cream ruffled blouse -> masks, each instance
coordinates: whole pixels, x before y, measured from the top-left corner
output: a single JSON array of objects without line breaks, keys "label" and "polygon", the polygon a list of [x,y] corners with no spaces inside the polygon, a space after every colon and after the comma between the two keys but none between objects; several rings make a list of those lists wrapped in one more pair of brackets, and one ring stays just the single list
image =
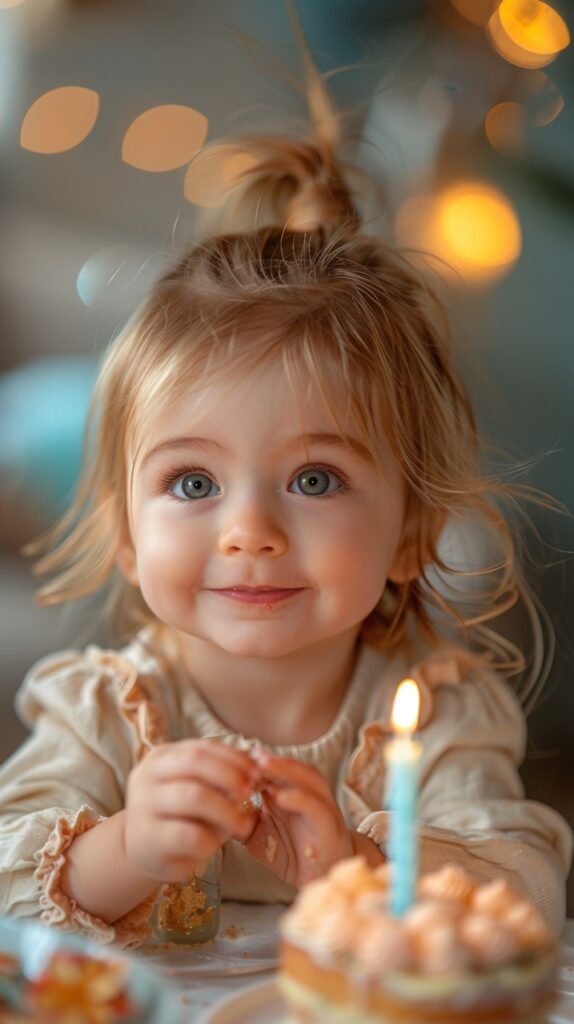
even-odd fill
[{"label": "cream ruffled blouse", "polygon": [[[418,680],[422,696],[421,871],[433,871],[449,860],[459,864],[479,883],[501,874],[517,892],[528,894],[557,933],[564,920],[564,882],[571,860],[572,832],[557,812],[525,798],[517,769],[525,753],[526,733],[521,709],[509,686],[475,657],[459,649],[444,649],[413,663],[406,651],[392,657],[364,645],[343,702],[329,730],[317,740],[298,746],[275,746],[268,749],[315,765],[329,782],[350,828],[366,834],[385,850],[389,813],[382,810],[385,779],[383,745],[389,734],[390,705],[397,684],[406,674]],[[122,809],[128,773],[153,745],[188,737],[216,737],[242,750],[258,744],[257,738],[235,734],[219,721],[193,687],[193,682],[178,669],[166,636],[147,628],[118,653],[91,646],[82,652],[68,651],[42,660],[29,672],[17,697],[17,709],[33,734],[0,769],[0,912],[16,916],[39,916],[52,926],[85,931],[101,941],[135,947],[148,937],[152,898],[146,901],[111,926],[87,913],[60,890],[60,879],[67,851],[75,836]],[[295,891],[254,860],[241,844],[232,840],[224,849],[223,898],[290,903]]]}]

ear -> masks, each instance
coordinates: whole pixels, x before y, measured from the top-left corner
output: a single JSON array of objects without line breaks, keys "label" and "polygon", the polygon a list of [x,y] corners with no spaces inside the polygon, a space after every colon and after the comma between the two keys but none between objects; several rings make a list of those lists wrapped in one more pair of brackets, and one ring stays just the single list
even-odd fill
[{"label": "ear", "polygon": [[392,582],[398,584],[403,584],[412,580],[419,576],[421,571],[420,562],[416,545],[412,544],[401,543],[400,547],[395,556],[388,575],[388,579]]},{"label": "ear", "polygon": [[131,584],[135,586],[139,586],[139,579],[136,552],[130,534],[129,528],[126,522],[122,527],[116,552],[116,564],[126,580]]},{"label": "ear", "polygon": [[139,578],[137,568],[137,560],[135,550],[130,540],[119,545],[116,557],[116,564],[127,581],[134,586],[139,586]]},{"label": "ear", "polygon": [[446,522],[447,514],[443,509],[436,512],[431,523],[427,524],[427,528],[418,530],[406,528],[396,553],[388,575],[389,580],[397,584],[403,584],[415,579],[420,576],[425,566],[431,559],[431,553]]}]

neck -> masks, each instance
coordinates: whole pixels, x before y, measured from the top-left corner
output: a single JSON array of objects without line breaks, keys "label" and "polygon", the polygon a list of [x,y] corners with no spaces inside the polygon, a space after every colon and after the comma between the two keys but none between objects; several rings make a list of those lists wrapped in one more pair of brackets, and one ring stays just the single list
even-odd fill
[{"label": "neck", "polygon": [[181,655],[194,686],[220,721],[234,732],[273,745],[297,745],[314,741],[326,732],[334,720],[344,698],[353,670],[356,657],[358,627],[337,637],[322,641],[312,647],[274,658],[247,658],[228,653],[201,639],[179,634]]}]

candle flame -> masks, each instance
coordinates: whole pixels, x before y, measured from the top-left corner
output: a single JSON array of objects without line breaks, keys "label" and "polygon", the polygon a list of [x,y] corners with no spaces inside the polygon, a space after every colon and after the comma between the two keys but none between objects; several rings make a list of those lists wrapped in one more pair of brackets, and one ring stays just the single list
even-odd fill
[{"label": "candle flame", "polygon": [[420,705],[420,695],[418,686],[413,679],[404,679],[399,685],[394,698],[391,717],[392,726],[394,731],[401,734],[412,733],[416,728],[418,722]]}]

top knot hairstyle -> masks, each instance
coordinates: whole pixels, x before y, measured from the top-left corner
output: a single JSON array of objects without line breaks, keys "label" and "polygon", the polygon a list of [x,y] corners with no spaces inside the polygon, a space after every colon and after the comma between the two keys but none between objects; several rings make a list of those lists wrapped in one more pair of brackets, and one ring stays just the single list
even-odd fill
[{"label": "top knot hairstyle", "polygon": [[[318,74],[308,67],[310,108],[315,132],[309,140],[292,141],[275,137],[234,140],[228,144],[252,155],[224,211],[226,218],[253,216],[251,229],[214,234],[183,253],[161,280],[109,351],[96,386],[87,444],[88,457],[75,503],[57,528],[35,548],[44,552],[37,569],[55,576],[40,592],[39,601],[49,604],[71,600],[111,584],[113,600],[130,632],[151,617],[137,589],[129,586],[116,569],[117,546],[128,529],[129,475],[150,420],[177,395],[218,371],[244,372],[281,358],[290,381],[300,381],[302,373],[321,389],[337,423],[352,415],[376,461],[384,438],[398,462],[405,482],[406,512],[402,542],[418,563],[419,577],[387,585],[377,608],[363,625],[367,641],[390,650],[402,641],[413,619],[431,639],[436,639],[436,616],[461,628],[469,640],[507,673],[521,668],[520,654],[485,624],[515,603],[520,588],[510,532],[492,497],[508,489],[482,477],[478,467],[478,439],[470,403],[455,368],[441,310],[428,286],[398,251],[362,231],[358,210],[337,157],[338,123]],[[480,574],[493,585],[480,587],[480,606],[466,610],[432,581],[429,566],[455,581],[458,574],[439,558],[438,538],[446,517],[470,516],[483,522],[499,541],[500,557]],[[346,395],[347,407],[341,409],[340,394]]]}]

